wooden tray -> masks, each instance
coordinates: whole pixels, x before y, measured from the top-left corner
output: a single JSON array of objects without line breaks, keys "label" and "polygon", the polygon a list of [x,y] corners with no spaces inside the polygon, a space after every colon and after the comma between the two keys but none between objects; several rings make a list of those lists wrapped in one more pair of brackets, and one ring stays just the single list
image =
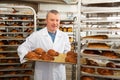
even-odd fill
[{"label": "wooden tray", "polygon": [[65,62],[66,54],[59,54],[59,56],[54,57],[54,60],[52,61],[39,59],[31,59],[25,58],[25,59],[30,61],[34,61],[47,62],[59,63],[66,64],[75,64],[77,63]]}]

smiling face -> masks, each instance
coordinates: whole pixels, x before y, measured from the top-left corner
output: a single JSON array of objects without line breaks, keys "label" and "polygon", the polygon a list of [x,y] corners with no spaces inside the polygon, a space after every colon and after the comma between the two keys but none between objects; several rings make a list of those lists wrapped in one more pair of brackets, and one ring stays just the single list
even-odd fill
[{"label": "smiling face", "polygon": [[59,28],[60,22],[60,15],[57,13],[50,13],[52,12],[48,13],[46,20],[47,26],[48,31],[54,33],[55,33],[58,28]]}]

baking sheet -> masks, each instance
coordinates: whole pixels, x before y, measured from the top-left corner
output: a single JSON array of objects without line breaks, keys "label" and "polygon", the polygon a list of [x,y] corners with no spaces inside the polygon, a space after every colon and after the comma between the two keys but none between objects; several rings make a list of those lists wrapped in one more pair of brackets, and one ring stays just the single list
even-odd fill
[{"label": "baking sheet", "polygon": [[36,59],[31,59],[25,58],[25,59],[30,61],[34,61],[47,62],[57,63],[68,64],[75,64],[77,63],[65,62],[66,54],[59,54],[59,56],[54,57],[54,60],[52,61],[48,60]]}]

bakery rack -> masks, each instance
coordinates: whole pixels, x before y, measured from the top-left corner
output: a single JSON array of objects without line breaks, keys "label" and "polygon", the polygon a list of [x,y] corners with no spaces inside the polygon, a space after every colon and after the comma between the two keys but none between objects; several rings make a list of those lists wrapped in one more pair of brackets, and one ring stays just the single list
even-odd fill
[{"label": "bakery rack", "polygon": [[[119,43],[120,39],[120,33],[119,35],[120,30],[119,26],[120,22],[120,17],[119,19],[120,13],[120,7],[118,6],[114,6],[117,2],[109,0],[105,1],[101,1],[93,0],[90,2],[86,0],[80,0],[78,3],[79,11],[78,9],[79,14],[78,23],[79,28],[77,31],[79,39],[78,40],[78,53],[79,51],[78,57],[77,74],[77,80],[82,80],[81,78],[82,76],[86,76],[93,77],[98,80],[109,80],[107,79],[115,80],[113,79],[118,80],[120,79],[119,74],[120,76],[120,69],[115,67],[116,68],[106,67],[106,65],[108,62],[112,62],[117,65],[120,65],[119,63],[120,61],[120,47],[119,49],[120,45]],[[96,46],[96,48],[87,47],[89,43],[104,43],[109,45],[111,47],[107,49],[105,48],[100,48]],[[102,75],[97,72],[98,67],[99,68],[102,68],[111,70],[113,71],[113,75]],[[117,57],[117,58],[106,57],[106,56],[101,55],[102,50],[103,51],[112,51],[116,53]],[[101,39],[89,38],[85,38],[83,37],[91,36],[93,35],[106,35],[109,37],[106,39]],[[93,73],[89,73],[82,70],[81,67],[94,68],[95,70],[95,72]],[[84,50],[95,50],[100,52],[100,54],[86,54],[85,55]],[[100,65],[94,66],[86,63],[87,59],[93,60],[94,61],[98,63]],[[109,6],[105,6],[102,4],[109,4]],[[95,3],[93,2],[96,1]],[[104,67],[103,65],[104,63]],[[108,2],[109,1],[111,2]],[[92,2],[94,3],[91,3]],[[100,6],[97,6],[98,5]]]},{"label": "bakery rack", "polygon": [[0,80],[14,80],[12,79],[19,80],[33,80],[34,71],[33,66],[34,68],[34,63],[28,62],[21,64],[19,60],[19,58],[17,54],[17,48],[24,40],[25,42],[25,38],[31,34],[32,32],[36,31],[36,13],[34,9],[32,7],[28,6],[6,6],[0,5],[0,64]]}]

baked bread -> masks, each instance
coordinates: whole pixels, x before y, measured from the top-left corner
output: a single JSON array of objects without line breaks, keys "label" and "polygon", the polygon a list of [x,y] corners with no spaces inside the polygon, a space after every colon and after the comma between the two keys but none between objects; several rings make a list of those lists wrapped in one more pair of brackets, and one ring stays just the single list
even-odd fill
[{"label": "baked bread", "polygon": [[85,54],[95,54],[100,55],[100,52],[97,50],[87,50],[87,49],[82,52]]},{"label": "baked bread", "polygon": [[108,39],[108,36],[106,35],[94,35],[90,36],[87,36],[82,38],[86,38],[99,39]]},{"label": "baked bread", "polygon": [[108,49],[111,47],[109,46],[105,43],[88,43],[87,47],[90,48],[97,48]]},{"label": "baked bread", "polygon": [[76,63],[77,63],[77,58],[75,57],[68,56],[66,57],[65,58],[65,62]]},{"label": "baked bread", "polygon": [[42,54],[41,57],[41,59],[47,61],[45,60],[49,61],[53,61],[54,59],[54,57],[47,54]]},{"label": "baked bread", "polygon": [[32,21],[31,23],[29,23],[25,26],[34,26],[34,23]]},{"label": "baked bread", "polygon": [[0,35],[0,38],[5,38],[5,36],[4,35]]},{"label": "baked bread", "polygon": [[24,38],[22,34],[18,34],[20,35],[15,36],[15,38]]},{"label": "baked bread", "polygon": [[28,17],[22,17],[21,20],[28,20]]},{"label": "baked bread", "polygon": [[95,78],[91,76],[83,76],[82,75],[81,80],[95,80]]},{"label": "baked bread", "polygon": [[67,30],[67,32],[72,32],[72,27],[68,27]]},{"label": "baked bread", "polygon": [[36,54],[41,55],[45,53],[47,53],[41,48],[35,48],[37,49],[33,50]]},{"label": "baked bread", "polygon": [[5,44],[1,41],[0,40],[0,45],[4,45]]},{"label": "baked bread", "polygon": [[92,60],[86,59],[86,65],[97,66],[98,66],[100,65],[96,62]]},{"label": "baked bread", "polygon": [[48,55],[53,56],[58,56],[59,54],[59,53],[52,49],[49,49],[47,52]]},{"label": "baked bread", "polygon": [[34,31],[28,28],[23,32],[27,32],[32,33]]},{"label": "baked bread", "polygon": [[116,65],[112,62],[108,62],[107,64],[106,62],[106,67],[116,68]]},{"label": "baked bread", "polygon": [[13,20],[13,17],[8,17],[8,20]]},{"label": "baked bread", "polygon": [[89,73],[95,73],[95,69],[94,68],[86,67],[81,67],[81,71]]},{"label": "baked bread", "polygon": [[1,54],[0,53],[0,58],[5,58],[6,56],[7,55]]},{"label": "baked bread", "polygon": [[15,23],[10,26],[20,26],[16,23]]},{"label": "baked bread", "polygon": [[102,75],[114,75],[114,74],[113,70],[107,69],[97,68],[97,72]]},{"label": "baked bread", "polygon": [[77,57],[77,53],[76,53],[72,51],[68,51],[67,54],[67,56],[76,57]]},{"label": "baked bread", "polygon": [[30,80],[30,77],[28,76],[24,76],[22,80]]},{"label": "baked bread", "polygon": [[76,53],[72,51],[69,51],[66,53],[65,62],[77,63],[77,53]]},{"label": "baked bread", "polygon": [[118,57],[115,52],[111,51],[102,51],[102,56],[108,57],[111,58],[118,58]]},{"label": "baked bread", "polygon": [[32,52],[28,52],[25,57],[25,58],[32,59],[40,59],[41,57],[37,54],[36,53],[31,51]]},{"label": "baked bread", "polygon": [[18,43],[18,41],[11,41],[10,40],[9,45],[17,45]]},{"label": "baked bread", "polygon": [[3,51],[3,48],[0,47],[0,51]]},{"label": "baked bread", "polygon": [[5,26],[5,24],[4,23],[0,23],[0,26]]},{"label": "baked bread", "polygon": [[18,32],[18,30],[14,29],[9,32]]}]

